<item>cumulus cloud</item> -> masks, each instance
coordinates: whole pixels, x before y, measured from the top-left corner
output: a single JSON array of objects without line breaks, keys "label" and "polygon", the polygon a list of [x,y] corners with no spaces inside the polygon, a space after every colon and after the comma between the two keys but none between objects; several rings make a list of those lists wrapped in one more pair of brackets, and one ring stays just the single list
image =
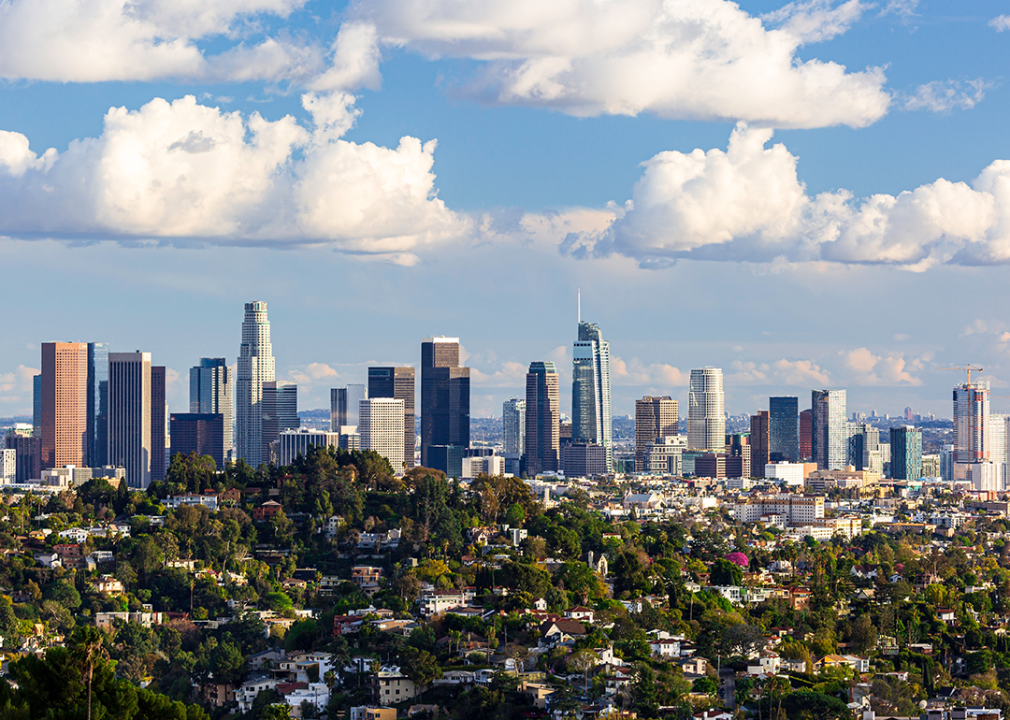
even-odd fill
[{"label": "cumulus cloud", "polygon": [[600,257],[616,253],[636,259],[642,267],[666,267],[680,258],[749,262],[814,261],[860,264],[888,264],[919,272],[944,262],[972,265],[1010,262],[1010,161],[996,160],[970,183],[940,180],[897,195],[880,194],[857,200],[846,190],[809,195],[796,174],[797,159],[781,143],[768,147],[773,131],[739,124],[732,134],[727,151],[664,152],[643,163],[644,171],[625,206],[612,206],[613,220],[573,235],[560,245],[562,253]]},{"label": "cumulus cloud", "polygon": [[669,364],[661,363],[646,364],[636,357],[627,362],[619,357],[613,357],[611,361],[611,377],[614,385],[624,386],[679,387],[689,385],[690,373],[682,371],[676,367]]},{"label": "cumulus cloud", "polygon": [[344,93],[308,94],[302,100],[313,121],[305,128],[290,115],[275,121],[201,105],[191,95],[171,102],[156,98],[136,111],[113,107],[106,115],[102,136],[72,142],[62,155],[50,149],[38,157],[19,133],[0,133],[0,232],[15,236],[110,237],[126,242],[149,238],[179,241],[196,238],[205,242],[259,244],[319,244],[351,253],[378,255],[406,265],[416,261],[415,248],[466,233],[470,222],[447,209],[434,190],[433,157],[436,144],[404,136],[396,149],[341,139],[357,118],[353,97]]},{"label": "cumulus cloud", "polygon": [[990,20],[988,24],[998,32],[1003,32],[1010,29],[1010,15],[1001,15]]},{"label": "cumulus cloud", "polygon": [[482,387],[509,387],[516,388],[518,392],[525,387],[525,377],[527,373],[528,366],[516,361],[505,361],[499,368],[489,372],[484,372],[477,368],[471,366],[471,382]]},{"label": "cumulus cloud", "polygon": [[825,0],[797,2],[766,18],[770,27],[727,0],[500,0],[357,0],[350,9],[351,22],[374,27],[376,47],[359,46],[359,55],[375,57],[379,45],[407,46],[429,57],[471,58],[483,62],[478,75],[458,91],[491,104],[542,106],[578,116],[651,112],[667,118],[712,120],[741,119],[776,127],[867,126],[886,114],[891,99],[880,67],[852,73],[838,63],[798,59],[797,51],[803,44],[827,39],[845,31],[868,6],[856,0],[836,6]]},{"label": "cumulus cloud", "polygon": [[0,404],[6,407],[19,406],[26,412],[30,411],[32,401],[33,377],[40,373],[40,369],[19,365],[14,371],[0,374]]},{"label": "cumulus cloud", "polygon": [[850,381],[863,386],[920,386],[924,383],[921,378],[914,374],[922,371],[931,357],[929,354],[908,361],[901,354],[877,355],[864,347],[840,353],[846,366],[853,375]]},{"label": "cumulus cloud", "polygon": [[730,366],[733,372],[726,375],[727,385],[765,385],[770,384],[808,387],[812,385],[830,385],[830,374],[811,360],[799,360],[795,361],[784,358],[770,363],[747,361],[734,361]]},{"label": "cumulus cloud", "polygon": [[986,90],[992,88],[994,84],[979,78],[963,83],[954,80],[944,81],[936,81],[925,84],[919,86],[914,94],[904,100],[903,105],[906,110],[926,110],[942,113],[956,109],[967,110],[971,109],[984,99]]},{"label": "cumulus cloud", "polygon": [[322,383],[327,383],[340,377],[339,373],[333,368],[325,363],[313,362],[305,366],[289,369],[288,376],[301,387],[309,387]]},{"label": "cumulus cloud", "polygon": [[[270,16],[284,18],[303,4],[304,0],[182,0],[9,0],[0,4],[0,78],[65,82],[87,82],[173,78],[209,80],[298,80],[318,73],[323,67],[323,53],[314,45],[271,36],[248,42],[260,30],[258,20]],[[229,45],[222,53],[207,55],[199,43],[214,39]]]}]

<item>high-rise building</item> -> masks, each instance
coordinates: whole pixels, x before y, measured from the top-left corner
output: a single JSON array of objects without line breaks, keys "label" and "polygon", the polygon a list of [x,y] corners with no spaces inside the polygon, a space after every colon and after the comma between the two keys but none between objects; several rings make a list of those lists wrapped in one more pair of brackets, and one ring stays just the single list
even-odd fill
[{"label": "high-rise building", "polygon": [[993,491],[1002,489],[1001,466],[996,465],[993,456],[993,440],[990,415],[990,382],[977,380],[969,383],[964,383],[954,388],[953,394],[954,428],[953,479],[971,481],[977,491]]},{"label": "high-rise building", "polygon": [[16,483],[22,483],[41,477],[41,437],[35,433],[33,425],[23,424],[17,424],[6,434],[4,448],[16,451]]},{"label": "high-rise building", "polygon": [[523,473],[531,478],[542,472],[555,472],[559,471],[560,455],[560,411],[559,378],[555,365],[552,361],[542,362],[538,361],[530,364],[526,379],[526,417],[525,450],[523,466]]},{"label": "high-rise building", "polygon": [[609,343],[602,339],[600,328],[594,323],[583,322],[580,318],[578,325],[578,339],[573,346],[572,425],[572,444],[593,444],[602,446],[606,452],[607,473],[613,471],[612,420],[610,376],[610,356]]},{"label": "high-rise building", "polygon": [[166,392],[167,386],[166,368],[162,366],[151,367],[151,482],[164,480],[167,466],[168,421]]},{"label": "high-rise building", "polygon": [[0,485],[9,485],[16,482],[17,474],[17,454],[15,449],[0,449]]},{"label": "high-rise building", "polygon": [[636,401],[635,416],[635,472],[650,472],[650,464],[647,456],[651,446],[655,445],[659,439],[678,436],[679,410],[679,403],[668,396],[655,397],[647,396]]},{"label": "high-rise building", "polygon": [[297,383],[286,381],[270,381],[263,383],[262,398],[262,434],[264,446],[264,455],[271,462],[276,462],[276,444],[282,431],[299,428],[300,422],[297,413]]},{"label": "high-rise building", "polygon": [[404,401],[404,448],[403,455],[407,470],[415,466],[415,369],[412,365],[404,367],[369,367],[368,372],[368,381],[367,398],[394,398]]},{"label": "high-rise building", "polygon": [[278,465],[287,466],[293,464],[299,456],[307,456],[311,447],[339,447],[339,433],[300,428],[296,430],[286,430],[280,433],[278,441]]},{"label": "high-rise building", "polygon": [[813,423],[813,419],[812,409],[806,409],[800,413],[799,420],[799,450],[800,460],[807,461],[813,459],[812,445]]},{"label": "high-rise building", "polygon": [[511,398],[503,403],[503,421],[504,453],[509,454],[515,454],[522,455],[525,448],[525,425],[526,405],[525,400],[517,398]]},{"label": "high-rise building", "polygon": [[848,459],[848,424],[846,406],[846,390],[812,390],[812,456],[819,470],[845,469]]},{"label": "high-rise building", "polygon": [[769,438],[769,457],[771,462],[795,462],[800,459],[798,426],[799,422],[798,398],[791,396],[779,396],[769,398],[769,413],[770,417]]},{"label": "high-rise building", "polygon": [[65,343],[55,342],[42,344],[42,367],[40,392],[41,410],[41,469],[59,468],[67,465],[86,466],[88,442],[88,347],[86,343]]},{"label": "high-rise building", "polygon": [[421,351],[421,463],[427,467],[435,467],[428,461],[428,448],[434,446],[451,446],[463,449],[469,448],[470,440],[469,420],[470,416],[470,368],[459,366],[459,338],[430,337],[422,340]]},{"label": "high-rise building", "polygon": [[194,452],[197,456],[209,456],[213,459],[218,470],[223,470],[226,462],[224,437],[225,433],[225,416],[220,413],[174,413],[170,415],[171,456],[180,453],[187,455]]},{"label": "high-rise building", "polygon": [[369,397],[367,387],[363,384],[348,384],[345,388],[332,388],[330,396],[331,402],[331,431],[339,433],[341,427],[358,426],[358,411],[360,401]]},{"label": "high-rise building", "polygon": [[392,467],[395,474],[400,475],[404,472],[403,464],[404,436],[404,400],[386,397],[378,398],[370,397],[359,402],[359,428],[361,450],[374,450],[387,459]]},{"label": "high-rise building", "polygon": [[765,474],[765,466],[769,464],[770,458],[770,412],[762,410],[751,416],[750,443],[750,476],[764,478]]},{"label": "high-rise building", "polygon": [[725,437],[725,421],[723,377],[721,368],[707,367],[703,369],[692,369],[690,376],[688,418],[688,444],[691,449],[723,452]]},{"label": "high-rise building", "polygon": [[42,374],[33,375],[33,429],[34,433],[37,437],[41,437],[42,419]]},{"label": "high-rise building", "polygon": [[132,488],[145,489],[151,482],[152,442],[152,398],[151,353],[109,353],[109,440],[108,457],[111,465],[125,467],[128,486]]},{"label": "high-rise building", "polygon": [[263,443],[263,383],[275,381],[275,363],[272,351],[267,303],[260,301],[245,303],[241,347],[237,365],[235,399],[236,431],[235,435],[236,455],[254,467],[269,460],[268,450]]},{"label": "high-rise building", "polygon": [[108,436],[108,364],[109,347],[107,343],[88,343],[87,354],[88,375],[87,380],[87,415],[88,431],[87,464],[91,467],[101,467],[107,464]]},{"label": "high-rise building", "polygon": [[922,475],[922,436],[921,431],[910,426],[894,427],[890,429],[891,444],[891,475],[893,479],[908,480],[918,480]]},{"label": "high-rise building", "polygon": [[221,414],[223,418],[222,452],[225,460],[231,459],[233,453],[234,385],[232,371],[225,358],[201,358],[199,364],[190,369],[189,414]]}]

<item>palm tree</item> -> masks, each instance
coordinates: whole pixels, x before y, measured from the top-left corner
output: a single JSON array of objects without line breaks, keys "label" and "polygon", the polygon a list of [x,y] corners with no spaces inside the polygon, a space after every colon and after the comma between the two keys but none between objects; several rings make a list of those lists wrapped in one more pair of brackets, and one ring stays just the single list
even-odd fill
[{"label": "palm tree", "polygon": [[108,653],[104,647],[102,634],[96,627],[81,627],[74,638],[72,652],[77,664],[82,670],[82,680],[87,680],[88,698],[87,719],[91,720],[92,712],[92,681],[95,668],[101,661],[109,658]]}]

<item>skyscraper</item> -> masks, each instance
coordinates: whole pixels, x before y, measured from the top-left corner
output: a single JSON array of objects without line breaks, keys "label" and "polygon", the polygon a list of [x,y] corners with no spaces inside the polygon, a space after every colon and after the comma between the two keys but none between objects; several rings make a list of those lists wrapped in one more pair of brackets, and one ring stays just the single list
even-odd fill
[{"label": "skyscraper", "polygon": [[798,398],[788,396],[770,397],[769,402],[770,425],[769,430],[769,458],[771,462],[795,462],[800,460],[798,427],[799,421]]},{"label": "skyscraper", "polygon": [[761,410],[750,418],[751,425],[750,434],[750,477],[765,478],[765,466],[769,463],[770,455],[769,451],[770,445],[770,411]]},{"label": "skyscraper", "polygon": [[236,455],[254,467],[269,460],[263,441],[263,383],[275,381],[275,366],[270,338],[270,325],[267,314],[267,303],[260,301],[245,303],[245,314],[242,326],[242,339],[237,368],[235,400],[236,424]]},{"label": "skyscraper", "polygon": [[600,329],[596,324],[580,321],[578,325],[578,339],[573,346],[572,425],[572,443],[577,444],[595,444],[604,446],[607,460],[607,471],[611,472],[613,468],[611,397],[610,378],[610,358],[609,343],[603,340]]},{"label": "skyscraper", "polygon": [[367,398],[395,398],[403,401],[404,409],[404,442],[403,459],[408,469],[415,466],[415,370],[413,366],[404,367],[369,367]]},{"label": "skyscraper", "polygon": [[421,443],[422,465],[430,467],[427,448],[434,446],[451,446],[461,450],[469,447],[470,441],[469,417],[470,413],[470,368],[459,366],[459,338],[430,337],[423,340],[421,348]]},{"label": "skyscraper", "polygon": [[1000,474],[993,460],[993,454],[989,399],[990,391],[989,382],[977,380],[956,386],[953,393],[954,427],[954,441],[953,466],[954,480],[966,480],[972,483],[977,491],[994,491],[1002,489]]},{"label": "skyscraper", "polygon": [[803,461],[807,461],[813,458],[812,447],[812,436],[813,430],[812,413],[812,409],[806,409],[800,413],[799,420],[799,459]]},{"label": "skyscraper", "polygon": [[404,400],[396,398],[382,397],[376,398],[370,397],[359,402],[359,431],[362,450],[374,450],[389,461],[395,474],[400,475],[404,472],[403,466],[404,460],[403,452],[404,448]]},{"label": "skyscraper", "polygon": [[368,398],[367,386],[363,384],[349,384],[345,387],[331,389],[331,432],[340,432],[341,427],[358,425],[358,413],[360,401]]},{"label": "skyscraper", "polygon": [[[233,451],[233,430],[234,406],[233,393],[234,387],[232,373],[225,358],[201,358],[198,366],[194,366],[190,371],[190,391],[189,414],[221,414],[223,432],[221,454],[225,461],[231,458]],[[224,469],[222,464],[219,469]]]},{"label": "skyscraper", "polygon": [[87,356],[88,373],[87,382],[87,412],[88,434],[87,463],[89,467],[101,467],[107,465],[108,435],[108,362],[109,348],[107,343],[88,343]]},{"label": "skyscraper", "polygon": [[161,366],[151,368],[151,482],[165,480],[168,424],[166,393],[166,368]]},{"label": "skyscraper", "polygon": [[813,459],[819,470],[827,469],[832,470],[845,468],[848,460],[848,425],[846,407],[846,390],[812,390],[812,433],[811,442]]},{"label": "skyscraper", "polygon": [[36,437],[41,437],[42,419],[42,374],[33,375],[33,431]]},{"label": "skyscraper", "polygon": [[42,344],[42,368],[40,385],[41,469],[61,468],[65,465],[85,466],[87,459],[88,435],[88,347],[86,343],[55,343]]},{"label": "skyscraper", "polygon": [[891,475],[893,479],[910,480],[916,480],[921,477],[922,465],[922,438],[921,431],[910,426],[890,428],[891,444]]},{"label": "skyscraper", "polygon": [[635,424],[635,472],[649,472],[647,456],[650,445],[654,445],[658,439],[678,436],[679,403],[668,396],[657,397],[647,396],[636,401]]},{"label": "skyscraper", "polygon": [[13,449],[16,454],[16,482],[23,483],[41,476],[40,457],[41,437],[34,431],[33,426],[25,424],[17,424],[14,428],[10,429],[5,438],[4,449]]},{"label": "skyscraper", "polygon": [[511,398],[503,403],[503,419],[504,453],[522,455],[525,449],[525,427],[526,405],[525,400],[517,398]]},{"label": "skyscraper", "polygon": [[554,362],[531,362],[526,378],[526,419],[524,467],[523,473],[531,478],[542,472],[558,472],[560,457],[560,411],[559,378]]},{"label": "skyscraper", "polygon": [[276,462],[275,452],[276,448],[275,444],[283,431],[300,427],[300,421],[297,414],[297,383],[286,381],[270,381],[263,383],[262,400],[262,425],[263,453],[264,461]]},{"label": "skyscraper", "polygon": [[224,415],[220,413],[173,413],[170,417],[171,455],[194,453],[199,456],[207,455],[213,458],[218,470],[224,470],[226,459],[224,452]]},{"label": "skyscraper", "polygon": [[128,486],[137,489],[147,488],[151,481],[152,445],[152,400],[151,353],[109,353],[109,441],[108,456],[110,464],[125,468]]},{"label": "skyscraper", "polygon": [[691,449],[723,452],[725,440],[725,422],[723,380],[723,374],[720,368],[707,367],[703,369],[692,369],[690,377],[688,419],[688,444]]}]

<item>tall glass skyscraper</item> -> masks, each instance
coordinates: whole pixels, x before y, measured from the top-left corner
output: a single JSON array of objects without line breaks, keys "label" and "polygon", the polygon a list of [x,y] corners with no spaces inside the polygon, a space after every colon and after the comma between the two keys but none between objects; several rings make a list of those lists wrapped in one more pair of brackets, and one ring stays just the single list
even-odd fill
[{"label": "tall glass skyscraper", "polygon": [[225,358],[201,358],[199,366],[194,366],[190,371],[190,414],[219,414],[223,416],[222,421],[223,430],[222,437],[223,447],[217,450],[225,461],[231,459],[233,454],[233,382],[232,373]]},{"label": "tall glass skyscraper", "polygon": [[254,467],[269,460],[263,441],[263,383],[275,381],[275,365],[270,338],[270,325],[267,314],[267,303],[259,301],[244,304],[245,314],[242,326],[242,339],[237,369],[235,400],[236,424],[236,455]]},{"label": "tall glass skyscraper", "polygon": [[916,480],[921,477],[922,463],[922,432],[910,426],[901,427],[891,428],[890,432],[891,440],[891,475],[893,479]]},{"label": "tall glass skyscraper", "polygon": [[523,473],[529,477],[534,477],[541,472],[558,472],[560,464],[560,416],[559,379],[555,364],[551,361],[543,362],[538,361],[530,364],[526,379],[526,413],[525,452],[523,458]]},{"label": "tall glass skyscraper", "polygon": [[429,460],[429,447],[443,447],[448,449],[438,452],[438,458],[462,457],[463,450],[470,446],[470,368],[459,366],[459,339],[440,336],[423,339],[421,347],[421,460],[423,466],[448,471]]},{"label": "tall glass skyscraper", "polygon": [[522,455],[525,449],[525,427],[526,405],[525,400],[517,398],[511,398],[503,403],[503,423],[504,449],[505,453]]},{"label": "tall glass skyscraper", "polygon": [[88,343],[87,358],[88,367],[87,388],[87,461],[90,467],[100,467],[108,464],[108,424],[109,348],[107,343]]},{"label": "tall glass skyscraper", "polygon": [[770,398],[769,407],[770,420],[769,439],[769,457],[771,462],[795,462],[800,459],[799,450],[799,422],[798,397],[779,396]]},{"label": "tall glass skyscraper", "polygon": [[598,444],[605,448],[608,473],[613,471],[612,428],[609,343],[603,340],[599,325],[580,321],[578,325],[578,339],[574,344],[573,357],[572,416],[572,443],[577,444]]},{"label": "tall glass skyscraper", "polygon": [[692,369],[690,376],[688,411],[688,443],[690,449],[723,452],[725,447],[725,421],[723,379],[723,374],[720,368],[707,367],[703,369]]},{"label": "tall glass skyscraper", "polygon": [[849,438],[845,390],[812,390],[812,435],[811,442],[813,459],[819,469],[845,469],[848,459]]}]

